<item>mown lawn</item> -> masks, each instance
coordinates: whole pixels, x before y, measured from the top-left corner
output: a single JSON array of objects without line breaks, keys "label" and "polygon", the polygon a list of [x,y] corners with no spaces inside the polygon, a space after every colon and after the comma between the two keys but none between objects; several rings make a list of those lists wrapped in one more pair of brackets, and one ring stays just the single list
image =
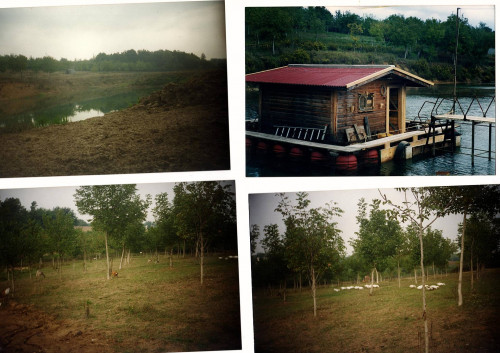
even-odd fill
[{"label": "mown lawn", "polygon": [[[270,297],[266,290],[254,289],[254,314],[255,344],[256,352],[423,352],[423,339],[422,300],[421,291],[408,287],[415,282],[410,279],[404,279],[400,289],[396,281],[382,282],[371,297],[368,290],[347,290],[335,292],[332,285],[318,289],[318,316],[313,318],[312,297],[308,288],[303,288],[302,292],[289,290],[285,304],[279,297]],[[443,282],[447,285],[435,291],[426,291],[428,323],[431,330],[430,352],[500,352],[500,326],[498,318],[500,311],[500,270],[486,270],[474,284],[474,291],[470,290],[470,275],[465,272],[463,285],[464,303],[463,307],[457,307],[457,274],[434,278],[430,275],[428,284]]]},{"label": "mown lawn", "polygon": [[[102,332],[117,352],[178,351],[241,349],[238,263],[236,259],[220,260],[216,257],[205,258],[205,272],[204,285],[200,284],[199,265],[193,257],[175,258],[171,268],[167,257],[161,257],[159,264],[148,263],[145,256],[133,257],[131,263],[119,271],[118,278],[106,280],[105,260],[97,260],[89,264],[87,273],[83,272],[82,262],[68,263],[63,267],[61,278],[48,264],[43,270],[46,276],[39,284],[25,270],[16,281],[15,301],[24,304],[32,304],[38,309],[50,314],[57,320],[63,320],[76,329]],[[87,302],[90,314],[87,319],[85,309]],[[119,261],[114,260],[114,269],[118,268]],[[2,287],[8,283],[2,282]]]}]

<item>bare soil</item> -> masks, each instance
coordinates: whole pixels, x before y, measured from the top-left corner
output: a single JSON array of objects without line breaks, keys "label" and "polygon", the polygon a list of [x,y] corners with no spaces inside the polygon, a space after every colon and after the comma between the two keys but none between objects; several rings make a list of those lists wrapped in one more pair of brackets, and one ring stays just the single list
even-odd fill
[{"label": "bare soil", "polygon": [[102,334],[96,330],[83,330],[70,321],[66,320],[56,320],[54,317],[36,309],[31,305],[20,304],[14,301],[10,301],[0,312],[0,352],[42,352],[47,353],[52,352],[56,353],[63,352],[101,352],[105,353],[114,351]]},{"label": "bare soil", "polygon": [[5,133],[1,135],[2,147],[0,151],[0,177],[23,177],[139,173],[222,170],[229,170],[229,143],[227,97],[227,80],[225,70],[200,75],[183,84],[170,83],[161,90],[144,99],[138,104],[130,108],[83,121],[61,125],[55,125],[14,133]]}]

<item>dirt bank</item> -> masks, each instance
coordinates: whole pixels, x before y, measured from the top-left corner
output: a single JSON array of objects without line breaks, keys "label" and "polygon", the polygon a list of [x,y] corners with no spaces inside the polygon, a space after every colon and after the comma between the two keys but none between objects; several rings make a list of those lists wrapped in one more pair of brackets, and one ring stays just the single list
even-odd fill
[{"label": "dirt bank", "polygon": [[18,133],[7,133],[0,135],[2,146],[0,153],[0,177],[21,177],[110,174],[193,171],[214,170],[229,170],[229,144],[227,98],[227,84],[225,72],[219,71],[200,75],[184,84],[169,84],[162,90],[143,100],[137,105],[127,109],[79,122],[35,129]]}]

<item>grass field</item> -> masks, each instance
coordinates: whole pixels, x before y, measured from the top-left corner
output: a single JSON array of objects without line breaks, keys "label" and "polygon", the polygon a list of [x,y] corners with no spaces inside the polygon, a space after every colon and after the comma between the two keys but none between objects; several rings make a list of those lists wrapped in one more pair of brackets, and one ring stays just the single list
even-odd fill
[{"label": "grass field", "polygon": [[[317,291],[318,303],[318,316],[314,319],[310,290],[303,287],[302,292],[289,290],[286,304],[278,297],[270,297],[265,290],[254,290],[254,329],[256,352],[423,352],[423,341],[422,298],[421,291],[409,288],[409,284],[414,284],[414,279],[403,279],[400,289],[396,281],[380,283],[380,288],[374,290],[374,294],[369,297],[369,290],[344,290],[336,293],[331,286],[322,287]],[[426,291],[428,321],[431,331],[430,352],[500,352],[500,326],[498,318],[500,311],[500,269],[483,271],[471,292],[469,273],[465,273],[463,286],[464,300],[463,308],[457,306],[457,290],[458,274],[452,274],[445,276],[429,277],[429,285],[444,281],[446,285],[434,291]]]},{"label": "grass field", "polygon": [[[15,298],[10,302],[20,303],[18,313],[0,308],[0,321],[6,322],[5,315],[21,315],[26,312],[39,311],[49,314],[43,320],[38,317],[32,320],[44,321],[44,325],[60,322],[65,329],[54,329],[50,327],[38,327],[41,332],[33,331],[25,341],[46,352],[58,351],[53,346],[57,340],[40,342],[44,330],[49,333],[54,331],[52,336],[84,336],[88,332],[89,345],[98,339],[104,345],[97,350],[124,352],[151,352],[241,349],[238,267],[236,259],[221,260],[216,257],[206,257],[204,285],[200,286],[199,267],[194,258],[174,258],[174,265],[170,268],[168,259],[162,257],[159,264],[148,263],[145,255],[132,258],[131,264],[118,271],[119,277],[106,281],[105,260],[94,261],[89,264],[87,273],[83,273],[82,262],[69,263],[63,266],[62,277],[48,265],[43,270],[46,276],[38,286],[34,278],[30,279],[27,269],[17,280]],[[22,330],[11,325],[11,331],[4,327],[3,332],[6,337],[16,330]],[[12,346],[13,338],[7,349],[20,348],[22,352],[31,350]],[[72,351],[84,351],[83,347],[78,347],[76,341]],[[85,303],[88,303],[90,316],[86,317]],[[115,259],[114,269],[118,268],[119,259]],[[2,289],[7,286],[7,282],[1,282]],[[70,341],[66,347],[71,347]]]}]

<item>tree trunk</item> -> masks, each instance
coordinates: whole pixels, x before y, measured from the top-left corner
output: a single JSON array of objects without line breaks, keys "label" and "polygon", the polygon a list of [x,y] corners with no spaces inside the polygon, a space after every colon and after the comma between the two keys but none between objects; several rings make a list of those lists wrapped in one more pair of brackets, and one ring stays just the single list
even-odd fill
[{"label": "tree trunk", "polygon": [[471,290],[473,290],[474,284],[474,279],[473,262],[473,246],[474,242],[472,238],[472,241],[470,255],[470,263],[471,281]]},{"label": "tree trunk", "polygon": [[417,283],[417,272],[415,267],[414,269],[415,283],[416,285]]},{"label": "tree trunk", "polygon": [[130,262],[130,249],[128,250],[127,259],[127,263],[129,266]]},{"label": "tree trunk", "polygon": [[400,273],[400,263],[398,258],[398,264],[397,262],[398,268],[398,287],[401,288],[401,284]]},{"label": "tree trunk", "polygon": [[83,257],[84,262],[83,264],[85,274],[87,270],[86,257],[86,249],[84,247]]},{"label": "tree trunk", "polygon": [[173,266],[173,248],[171,248],[170,255],[170,268],[174,267]]},{"label": "tree trunk", "polygon": [[62,265],[61,256],[59,256],[58,259],[59,265],[58,263],[59,271],[59,279],[62,280]]},{"label": "tree trunk", "polygon": [[379,281],[379,274],[377,269],[375,267],[376,277],[376,282],[378,285]]},{"label": "tree trunk", "polygon": [[105,247],[106,255],[107,273],[107,278],[109,281],[110,277],[110,273],[111,269],[110,268],[109,257],[108,244],[107,237],[107,233],[104,234],[105,238]]},{"label": "tree trunk", "polygon": [[125,250],[124,243],[122,245],[122,252],[120,261],[119,270],[123,269],[122,268],[122,265],[124,257]]},{"label": "tree trunk", "polygon": [[461,249],[460,260],[459,271],[458,292],[458,306],[462,306],[463,302],[462,293],[462,283],[463,269],[464,247],[465,232],[466,226],[466,222],[467,208],[464,213],[463,223],[462,228]]},{"label": "tree trunk", "polygon": [[435,269],[434,261],[432,265],[433,271],[433,277],[436,278]]},{"label": "tree trunk", "polygon": [[311,279],[312,279],[311,283],[311,287],[313,299],[313,307],[314,317],[316,317],[317,311],[316,292],[316,278],[315,274],[314,267],[311,267]]},{"label": "tree trunk", "polygon": [[204,233],[200,232],[200,282],[202,286],[203,284],[204,270],[203,265],[204,267],[204,249],[203,238],[203,234]]},{"label": "tree trunk", "polygon": [[369,295],[372,295],[373,293],[374,278],[374,274],[375,268],[372,268],[371,277],[371,284],[370,288]]},{"label": "tree trunk", "polygon": [[426,353],[430,352],[429,351],[429,343],[428,328],[426,312],[425,283],[424,255],[423,244],[422,224],[420,224],[419,232],[420,248],[421,257],[420,262],[422,273],[422,298],[423,308],[424,330],[425,352]]}]

